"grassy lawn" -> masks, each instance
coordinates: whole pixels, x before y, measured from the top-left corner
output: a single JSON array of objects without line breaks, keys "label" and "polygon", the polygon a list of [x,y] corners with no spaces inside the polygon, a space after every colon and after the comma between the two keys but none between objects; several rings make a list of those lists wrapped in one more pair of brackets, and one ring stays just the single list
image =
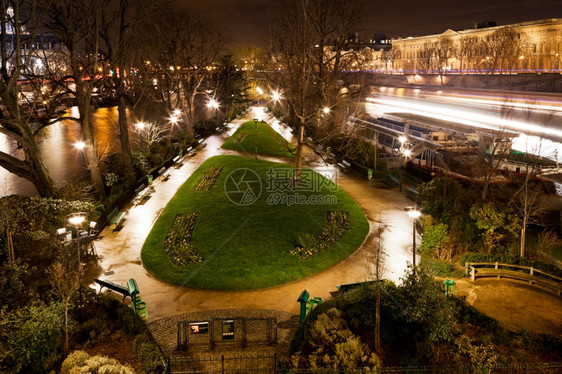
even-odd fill
[{"label": "grassy lawn", "polygon": [[[257,127],[257,152],[260,154],[284,157],[296,157],[290,152],[292,148],[288,142],[265,122],[258,122]],[[255,125],[254,121],[248,121],[241,126],[231,137],[224,142],[222,148],[239,151],[253,153],[255,150]]]},{"label": "grassy lawn", "polygon": [[[187,180],[167,206],[149,234],[141,253],[143,264],[153,275],[168,282],[189,287],[212,289],[252,289],[272,286],[288,282],[311,275],[338,263],[357,249],[368,233],[368,223],[363,212],[350,196],[327,179],[310,171],[313,183],[320,191],[298,191],[299,195],[309,198],[313,195],[333,196],[338,200],[332,204],[302,204],[289,206],[280,202],[275,194],[268,191],[267,171],[274,167],[280,170],[291,170],[293,166],[235,156],[216,156],[209,159]],[[304,260],[288,252],[296,246],[298,235],[306,232],[317,234],[327,222],[327,211],[344,210],[349,212],[351,226],[339,241],[314,257]],[[196,250],[203,258],[202,262],[179,267],[172,262],[164,251],[164,240],[177,214],[199,213],[191,241]],[[233,181],[240,179],[228,177],[231,172],[241,168],[247,168],[259,175],[261,182],[261,193],[254,203],[242,206],[231,201],[229,197],[238,202],[242,196],[232,192]],[[223,167],[216,182],[210,191],[194,191],[193,188],[201,177],[213,166]],[[256,180],[251,172],[246,172],[250,177],[245,180]],[[241,175],[242,169],[232,173],[235,177]],[[278,173],[275,180],[285,180]]]}]

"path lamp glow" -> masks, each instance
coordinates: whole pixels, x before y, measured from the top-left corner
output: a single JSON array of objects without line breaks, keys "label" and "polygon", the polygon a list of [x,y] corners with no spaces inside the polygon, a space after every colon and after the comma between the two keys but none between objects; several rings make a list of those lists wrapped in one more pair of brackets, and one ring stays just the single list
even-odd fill
[{"label": "path lamp glow", "polygon": [[67,222],[74,227],[75,233],[75,238],[77,245],[78,272],[79,282],[79,309],[81,309],[82,301],[81,283],[82,277],[81,253],[80,242],[81,238],[80,235],[80,227],[86,219],[88,213],[82,212],[73,213],[66,216]]},{"label": "path lamp glow", "polygon": [[74,143],[74,147],[79,150],[81,151],[84,150],[85,146],[85,142],[81,141],[76,141],[78,142]]},{"label": "path lamp glow", "polygon": [[421,211],[415,207],[408,207],[404,209],[412,219],[413,225],[413,245],[412,249],[413,255],[413,268],[415,272],[415,270],[416,258],[415,260],[416,252],[416,223],[417,219],[421,216]]}]

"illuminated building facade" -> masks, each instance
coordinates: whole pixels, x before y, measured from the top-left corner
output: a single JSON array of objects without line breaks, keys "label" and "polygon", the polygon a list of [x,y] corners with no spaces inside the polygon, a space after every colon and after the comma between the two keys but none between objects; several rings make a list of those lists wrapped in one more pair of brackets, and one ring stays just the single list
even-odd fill
[{"label": "illuminated building facade", "polygon": [[562,72],[562,18],[550,19],[498,26],[492,25],[475,25],[475,28],[460,31],[448,30],[441,34],[413,37],[392,39],[392,71],[396,73],[444,74],[448,73],[475,74],[504,74],[528,72]]}]

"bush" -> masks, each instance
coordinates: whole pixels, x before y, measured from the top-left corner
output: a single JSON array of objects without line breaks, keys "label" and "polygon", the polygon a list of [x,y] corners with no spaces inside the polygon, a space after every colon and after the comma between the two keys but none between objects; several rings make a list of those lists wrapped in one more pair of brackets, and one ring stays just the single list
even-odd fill
[{"label": "bush", "polygon": [[532,267],[558,277],[562,277],[562,270],[555,265],[548,264],[540,261],[532,260],[522,257],[497,254],[466,253],[460,257],[460,262],[462,266],[466,266],[466,262],[496,262],[516,265]]},{"label": "bush", "polygon": [[442,260],[422,258],[421,265],[430,268],[436,276],[447,277],[455,277],[459,278],[465,276],[465,271],[455,268],[455,265],[450,262],[446,260]]},{"label": "bush", "polygon": [[165,368],[160,357],[160,352],[158,346],[149,335],[145,334],[138,334],[133,343],[134,350],[141,363],[144,370],[148,373],[163,373]]},{"label": "bush", "polygon": [[81,373],[102,374],[134,374],[134,370],[129,366],[121,364],[117,360],[102,356],[91,356],[83,351],[75,351],[68,356],[63,362],[61,370],[61,374],[77,374]]}]

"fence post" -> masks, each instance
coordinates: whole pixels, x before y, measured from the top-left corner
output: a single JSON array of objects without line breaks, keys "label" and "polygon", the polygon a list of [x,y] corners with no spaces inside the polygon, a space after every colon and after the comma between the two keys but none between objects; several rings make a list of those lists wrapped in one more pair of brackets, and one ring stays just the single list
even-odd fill
[{"label": "fence post", "polygon": [[224,374],[224,355],[221,355],[221,373]]},{"label": "fence post", "polygon": [[495,264],[495,268],[497,271],[498,267],[498,263],[496,260]]},{"label": "fence post", "polygon": [[530,269],[530,275],[534,275],[534,270],[532,266]]}]

